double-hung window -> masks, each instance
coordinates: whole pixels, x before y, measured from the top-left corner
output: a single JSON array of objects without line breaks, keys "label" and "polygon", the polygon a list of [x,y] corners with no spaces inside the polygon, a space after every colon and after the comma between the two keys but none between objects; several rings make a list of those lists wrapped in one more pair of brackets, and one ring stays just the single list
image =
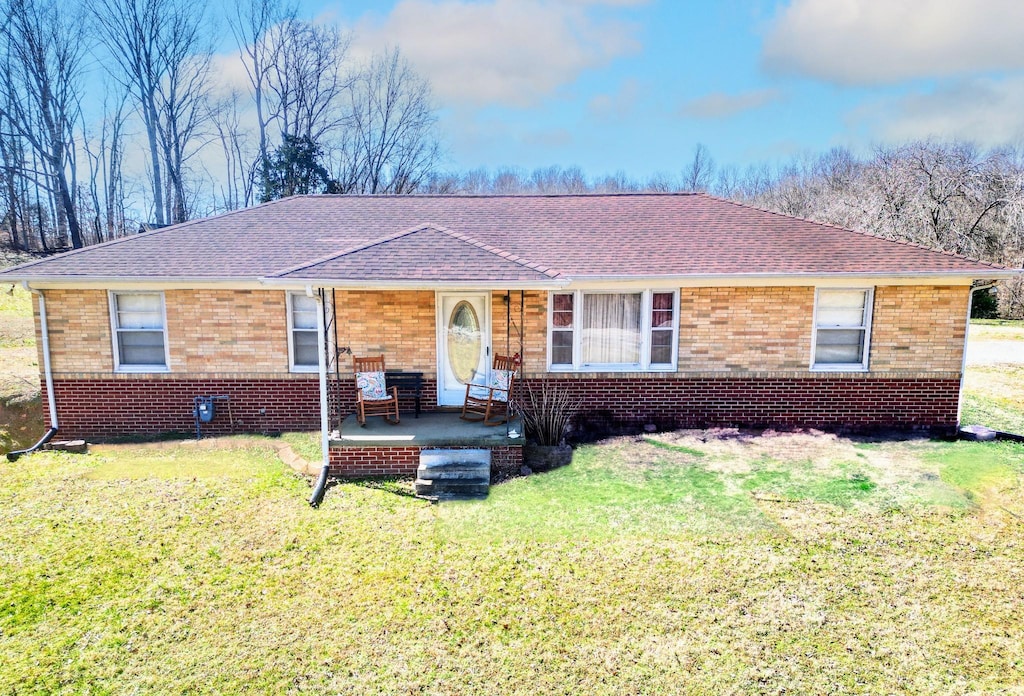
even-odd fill
[{"label": "double-hung window", "polygon": [[816,293],[813,346],[812,368],[822,370],[868,370],[868,365],[873,289],[845,289],[819,288]]},{"label": "double-hung window", "polygon": [[109,296],[115,370],[127,372],[167,371],[169,367],[167,345],[165,302],[163,292],[111,292]]},{"label": "double-hung window", "polygon": [[317,330],[317,318],[318,306],[315,299],[303,293],[294,292],[287,295],[288,303],[289,347],[290,369],[295,372],[306,372],[318,370],[319,362],[319,356]]},{"label": "double-hung window", "polygon": [[549,307],[549,362],[552,370],[653,370],[673,370],[676,362],[678,296],[675,290],[648,290],[616,293],[577,290],[573,292],[551,293]]}]

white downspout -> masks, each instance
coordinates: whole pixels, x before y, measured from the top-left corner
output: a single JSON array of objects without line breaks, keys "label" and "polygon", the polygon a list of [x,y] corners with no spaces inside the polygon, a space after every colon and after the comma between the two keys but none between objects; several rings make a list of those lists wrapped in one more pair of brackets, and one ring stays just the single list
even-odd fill
[{"label": "white downspout", "polygon": [[312,286],[306,286],[306,292],[307,296],[314,298],[317,304],[318,368],[319,380],[322,460],[324,468],[329,466],[329,411],[327,381],[326,330],[324,318],[325,309],[321,292],[314,292]]},{"label": "white downspout", "polygon": [[960,385],[958,403],[957,426],[961,425],[964,396],[964,381],[966,373],[967,363],[967,351],[969,336],[971,316],[973,305],[974,293],[983,290],[987,290],[998,284],[995,281],[990,283],[976,287],[972,287],[969,295],[965,331],[964,345],[962,359]]},{"label": "white downspout", "polygon": [[41,290],[31,288],[27,281],[22,282],[23,287],[38,297],[39,303],[40,327],[45,381],[50,419],[50,428],[56,430],[58,426],[58,422],[55,395],[52,375],[45,296]]}]

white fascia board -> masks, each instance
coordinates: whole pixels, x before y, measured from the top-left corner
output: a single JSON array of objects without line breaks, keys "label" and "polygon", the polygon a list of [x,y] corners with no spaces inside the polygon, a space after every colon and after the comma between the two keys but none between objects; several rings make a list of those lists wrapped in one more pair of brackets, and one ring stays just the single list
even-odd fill
[{"label": "white fascia board", "polygon": [[128,290],[150,289],[155,290],[188,289],[227,289],[250,290],[266,289],[264,285],[255,279],[243,279],[239,278],[225,279],[171,277],[161,278],[148,277],[135,279],[122,277],[57,277],[48,276],[44,277],[25,277],[0,279],[0,284],[8,282],[22,282],[38,289],[95,289]]},{"label": "white fascia board", "polygon": [[667,287],[778,287],[804,286],[825,287],[831,286],[840,287],[852,285],[926,285],[947,286],[956,285],[969,286],[977,279],[991,280],[1016,277],[1019,272],[995,271],[988,274],[937,274],[933,273],[875,274],[790,274],[786,275],[770,274],[732,274],[669,276],[651,276],[640,278],[633,276],[591,276],[575,279],[567,285],[569,289],[598,289],[612,286],[626,288]]}]

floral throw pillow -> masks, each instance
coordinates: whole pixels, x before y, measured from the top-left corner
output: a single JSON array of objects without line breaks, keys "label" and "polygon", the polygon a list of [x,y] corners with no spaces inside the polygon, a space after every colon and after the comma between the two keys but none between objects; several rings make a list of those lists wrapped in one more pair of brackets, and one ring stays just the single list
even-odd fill
[{"label": "floral throw pillow", "polygon": [[507,401],[509,386],[511,379],[511,371],[505,370],[493,370],[491,376],[489,385],[494,391],[493,398],[498,401]]},{"label": "floral throw pillow", "polygon": [[383,400],[388,398],[385,382],[385,376],[383,371],[375,371],[371,372],[356,372],[356,383],[361,392],[364,400]]}]

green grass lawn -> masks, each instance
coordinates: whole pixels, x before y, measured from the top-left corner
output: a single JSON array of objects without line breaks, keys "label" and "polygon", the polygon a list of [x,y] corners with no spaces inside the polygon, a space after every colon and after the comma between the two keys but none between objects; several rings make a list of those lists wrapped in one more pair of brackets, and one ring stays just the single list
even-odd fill
[{"label": "green grass lawn", "polygon": [[750,436],[728,432],[712,438],[693,433],[657,435],[655,441],[621,439],[581,448],[568,468],[499,485],[484,502],[432,505],[407,495],[408,486],[352,483],[333,485],[319,511],[305,505],[310,485],[287,470],[259,440],[209,449],[178,443],[104,446],[87,455],[39,454],[0,469],[0,693],[679,693],[949,693],[1019,691],[1024,685],[1024,524],[1022,447],[1004,443],[886,442],[803,435]]}]

